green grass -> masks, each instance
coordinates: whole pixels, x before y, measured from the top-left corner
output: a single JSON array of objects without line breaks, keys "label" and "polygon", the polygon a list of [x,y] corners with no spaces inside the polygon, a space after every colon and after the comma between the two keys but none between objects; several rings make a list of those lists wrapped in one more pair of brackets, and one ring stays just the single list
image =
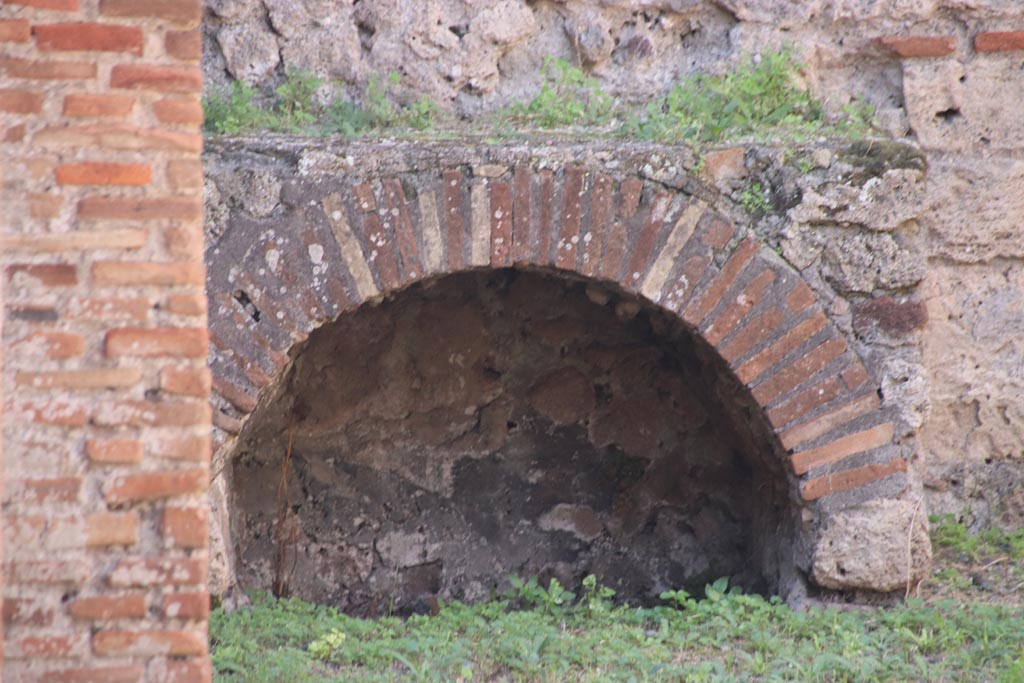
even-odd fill
[{"label": "green grass", "polygon": [[1024,561],[1024,529],[1009,531],[994,526],[987,528],[976,534],[971,534],[964,522],[958,521],[953,514],[930,516],[932,541],[936,548],[949,550],[976,562],[982,558],[1001,556],[1013,561]]},{"label": "green grass", "polygon": [[[519,136],[526,130],[571,129],[575,132],[595,131],[607,137],[702,145],[729,139],[779,139],[804,140],[821,135],[849,138],[863,137],[871,132],[872,109],[865,105],[848,106],[832,116],[799,82],[802,65],[790,48],[752,58],[734,72],[721,75],[700,74],[677,82],[665,96],[641,109],[623,107],[601,87],[596,79],[563,59],[545,59],[542,88],[531,100],[511,105],[470,125],[468,129],[488,139],[499,140]],[[327,104],[317,103],[315,95],[324,82],[306,70],[291,70],[272,98],[261,98],[253,88],[236,82],[230,90],[212,93],[204,102],[207,130],[219,134],[250,133],[265,130],[312,135],[363,135],[383,132],[444,137],[467,128],[467,123],[445,120],[436,104],[425,96],[403,107],[396,103],[397,74],[371,78],[357,103],[340,97]]]},{"label": "green grass", "polygon": [[643,609],[612,605],[612,592],[589,578],[579,599],[554,583],[545,589],[533,581],[516,583],[518,588],[501,599],[471,606],[458,603],[443,605],[438,615],[362,620],[296,599],[279,600],[255,594],[252,606],[229,614],[216,609],[210,620],[215,681],[241,683],[435,681],[555,681],[802,682],[837,683],[983,681],[1014,683],[1024,680],[1024,613],[1018,609],[947,601],[929,605],[918,600],[890,609],[844,611],[826,607],[796,613],[777,600],[727,591],[724,580],[708,587],[704,599],[697,601],[681,590],[664,594],[666,606]]}]

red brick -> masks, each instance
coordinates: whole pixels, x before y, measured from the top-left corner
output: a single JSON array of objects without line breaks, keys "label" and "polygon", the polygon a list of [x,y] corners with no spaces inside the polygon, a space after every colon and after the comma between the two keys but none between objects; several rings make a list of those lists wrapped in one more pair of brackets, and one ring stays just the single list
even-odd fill
[{"label": "red brick", "polygon": [[123,118],[130,114],[135,104],[135,98],[129,95],[111,94],[97,94],[78,93],[67,95],[64,100],[63,111],[63,116],[80,118],[91,117],[100,117]]},{"label": "red brick", "polygon": [[80,9],[79,0],[7,0],[7,4],[20,5],[46,10],[77,12]]},{"label": "red brick", "polygon": [[750,384],[764,372],[777,363],[812,337],[824,327],[828,319],[817,310],[813,315],[797,324],[779,339],[742,364],[736,371],[737,376],[746,384]]},{"label": "red brick", "polygon": [[209,592],[204,591],[191,593],[176,593],[164,595],[162,599],[162,612],[166,618],[194,621],[203,621],[209,618],[210,604]]},{"label": "red brick", "polygon": [[208,538],[208,512],[206,508],[180,508],[168,507],[163,511],[162,526],[162,534],[167,545],[183,548],[196,549],[207,547]]},{"label": "red brick", "polygon": [[398,289],[402,283],[399,272],[398,261],[393,242],[389,237],[376,213],[365,213],[362,220],[361,233],[365,243],[376,252],[376,258],[366,260],[370,268],[377,275],[383,291]]},{"label": "red brick", "polygon": [[[67,148],[104,148],[112,150],[146,151],[155,150],[196,153],[202,149],[202,136],[198,133],[157,129],[147,129],[121,124],[88,124],[76,126],[50,126],[34,133],[32,141],[42,147]],[[162,198],[156,202],[164,202]]]},{"label": "red brick", "polygon": [[178,66],[122,65],[114,65],[111,74],[111,88],[139,89],[186,94],[196,94],[201,91],[202,81],[202,75],[199,67]]},{"label": "red brick", "polygon": [[122,286],[167,286],[194,285],[201,286],[205,281],[205,267],[201,261],[192,261],[165,263],[158,263],[123,261],[101,261],[93,264],[92,277],[94,285],[99,287]]},{"label": "red brick", "polygon": [[387,212],[386,222],[390,222],[394,230],[404,272],[407,280],[417,279],[423,276],[424,270],[420,257],[417,236],[413,228],[407,209],[407,200],[401,182],[396,179],[386,179],[381,181],[383,196],[386,205],[383,210]]},{"label": "red brick", "polygon": [[20,598],[5,597],[3,601],[2,622],[9,626],[22,626],[43,627],[50,626],[53,622],[56,612],[55,607],[44,599]]},{"label": "red brick", "polygon": [[211,387],[211,376],[208,368],[178,367],[169,367],[163,369],[160,374],[160,384],[161,390],[167,393],[176,395],[193,396],[203,398],[209,395]]},{"label": "red brick", "polygon": [[630,249],[630,257],[624,275],[624,284],[635,290],[639,290],[646,274],[652,251],[662,230],[664,220],[672,204],[673,192],[661,191],[655,196],[651,204],[647,217],[643,222],[643,227],[633,242]]},{"label": "red brick", "polygon": [[165,51],[169,57],[185,61],[200,61],[202,54],[202,42],[200,32],[195,30],[185,30],[183,31],[168,31],[165,35]]},{"label": "red brick", "polygon": [[138,540],[137,516],[133,513],[120,513],[102,512],[89,515],[86,520],[86,546],[91,547],[128,546],[136,544]]},{"label": "red brick", "polygon": [[860,362],[856,362],[854,365],[842,371],[840,375],[844,383],[848,389],[852,390],[856,389],[865,383],[869,378],[867,371]]},{"label": "red brick", "polygon": [[732,239],[735,233],[735,227],[729,222],[721,217],[715,216],[710,222],[707,228],[702,234],[701,241],[712,249],[719,250],[725,247]]},{"label": "red brick", "polygon": [[85,597],[72,600],[68,605],[68,612],[73,618],[94,621],[128,618],[142,618],[146,615],[145,596],[139,595],[107,596]]},{"label": "red brick", "polygon": [[26,287],[36,285],[44,287],[72,287],[78,284],[77,270],[76,266],[69,264],[14,264],[6,268],[7,279],[19,287]]},{"label": "red brick", "polygon": [[878,43],[897,56],[905,58],[930,57],[942,57],[952,54],[956,48],[956,41],[954,36],[887,36],[878,39]]},{"label": "red brick", "polygon": [[807,389],[800,392],[783,403],[769,410],[767,414],[770,422],[774,428],[780,429],[791,422],[820,407],[837,397],[841,390],[839,382],[833,377],[826,378]]},{"label": "red brick", "polygon": [[876,393],[868,393],[829,411],[809,421],[790,428],[779,437],[784,447],[789,450],[802,444],[817,438],[847,423],[856,418],[879,408],[880,402]]},{"label": "red brick", "polygon": [[21,503],[34,504],[49,504],[72,503],[77,502],[82,484],[82,477],[37,478],[20,479],[10,478],[5,482],[4,501],[16,500]]},{"label": "red brick", "polygon": [[976,51],[981,52],[1006,51],[1024,50],[1024,31],[1011,31],[1007,32],[985,32],[977,34],[974,39],[974,46]]},{"label": "red brick", "polygon": [[201,658],[179,660],[175,659],[166,660],[165,665],[161,670],[154,665],[152,683],[212,683],[212,666],[208,660]]},{"label": "red brick", "polygon": [[44,95],[38,92],[12,89],[0,89],[0,111],[3,111],[16,114],[37,114],[41,112],[44,99]]},{"label": "red brick", "polygon": [[843,353],[847,347],[846,341],[841,337],[833,337],[809,351],[806,355],[779,369],[762,382],[752,389],[752,395],[762,405],[768,405],[817,374],[831,361]]},{"label": "red brick", "polygon": [[135,439],[108,439],[106,440],[87,440],[86,445],[86,455],[93,462],[99,464],[136,464],[141,462],[142,456],[142,442]]},{"label": "red brick", "polygon": [[443,238],[447,245],[448,265],[448,272],[456,272],[464,268],[465,258],[463,249],[466,241],[466,230],[467,226],[465,212],[466,194],[463,190],[463,177],[461,172],[457,170],[446,170],[442,172],[443,192]]},{"label": "red brick", "polygon": [[208,403],[195,401],[122,401],[103,404],[94,411],[93,420],[96,425],[115,427],[187,427],[208,425],[210,421],[210,407]]},{"label": "red brick", "polygon": [[108,357],[132,356],[139,357],[170,357],[205,358],[208,351],[208,335],[205,328],[180,328],[167,327],[163,328],[121,328],[108,331],[105,340],[105,352]]},{"label": "red brick", "polygon": [[82,219],[129,220],[133,221],[158,220],[162,219],[196,221],[201,220],[203,216],[203,204],[201,198],[189,197],[172,197],[137,199],[127,199],[100,197],[82,199],[78,205],[78,216]]},{"label": "red brick", "polygon": [[791,456],[791,464],[795,473],[799,475],[804,474],[812,468],[838,461],[850,456],[880,447],[891,443],[893,432],[893,423],[884,423],[856,433],[840,437],[820,447],[795,453]]},{"label": "red brick", "polygon": [[141,186],[148,184],[152,178],[151,167],[147,164],[118,163],[104,162],[86,162],[57,166],[55,172],[58,185],[108,185]]},{"label": "red brick", "polygon": [[100,0],[100,12],[102,16],[121,17],[154,18],[165,19],[178,24],[190,26],[197,26],[202,16],[202,0]]},{"label": "red brick", "polygon": [[562,201],[561,227],[556,247],[555,264],[559,269],[575,270],[582,217],[583,195],[586,172],[582,167],[569,166],[565,171],[564,186]]},{"label": "red brick", "polygon": [[16,355],[21,355],[62,360],[79,356],[84,353],[85,345],[85,339],[80,335],[62,332],[34,332],[12,343],[10,349]]},{"label": "red brick", "polygon": [[82,80],[95,79],[97,75],[97,64],[89,62],[50,61],[12,58],[0,58],[0,67],[4,68],[8,78],[39,80]]},{"label": "red brick", "polygon": [[94,23],[64,23],[60,24],[37,25],[33,27],[38,49],[42,51],[89,51],[122,52],[141,56],[143,49],[143,34],[141,29],[137,27]]},{"label": "red brick", "polygon": [[183,470],[170,470],[113,476],[105,488],[104,498],[108,504],[118,505],[169,498],[203,492],[206,488],[208,475],[204,469],[187,469]]},{"label": "red brick", "polygon": [[143,631],[111,630],[95,633],[92,639],[93,652],[98,655],[116,657],[188,656],[204,655],[206,651],[206,635],[195,630],[147,630]]},{"label": "red brick", "polygon": [[512,183],[505,181],[492,181],[490,186],[491,244],[490,262],[492,267],[504,267],[511,266],[513,262],[512,250],[513,246],[513,202]]},{"label": "red brick", "polygon": [[714,308],[739,276],[743,268],[756,254],[760,247],[760,243],[754,238],[746,238],[736,249],[717,275],[705,288],[701,295],[692,299],[682,312],[683,319],[691,325],[698,326]]},{"label": "red brick", "polygon": [[589,194],[589,214],[581,240],[583,244],[583,251],[581,273],[587,276],[593,276],[597,274],[602,252],[611,214],[611,205],[613,184],[611,178],[605,175],[598,175]]},{"label": "red brick", "polygon": [[776,280],[776,274],[771,268],[766,268],[754,278],[742,292],[719,313],[708,325],[703,334],[704,338],[711,344],[717,347],[722,340],[729,335],[751,310],[757,306],[763,298],[770,285]]},{"label": "red brick", "polygon": [[149,236],[148,231],[137,229],[123,229],[121,230],[81,230],[65,233],[19,234],[8,234],[0,238],[0,247],[13,251],[17,250],[40,253],[52,253],[101,249],[136,249],[145,246]]},{"label": "red brick", "polygon": [[901,458],[897,458],[885,464],[875,464],[827,475],[807,481],[801,485],[801,494],[804,500],[811,501],[819,499],[830,494],[860,487],[880,479],[884,477],[906,471],[908,464]]},{"label": "red brick", "polygon": [[514,174],[514,184],[512,212],[513,216],[513,227],[511,260],[515,263],[530,262],[533,244],[531,233],[532,215],[531,211],[532,175],[529,169],[525,167],[516,167]]},{"label": "red brick", "polygon": [[119,666],[91,666],[47,671],[39,674],[38,683],[142,683],[144,668],[140,665],[123,665]]},{"label": "red brick", "polygon": [[30,23],[24,19],[6,19],[0,21],[0,42],[28,42],[31,36]]},{"label": "red brick", "polygon": [[733,364],[761,341],[770,335],[783,322],[785,315],[777,308],[772,308],[762,313],[742,327],[730,341],[719,349],[719,353],[731,364]]},{"label": "red brick", "polygon": [[74,320],[76,319],[129,321],[143,323],[149,320],[149,314],[152,306],[149,300],[144,298],[72,298],[63,314],[64,319]]},{"label": "red brick", "polygon": [[204,316],[207,312],[207,298],[201,293],[193,293],[191,294],[179,294],[168,296],[165,308],[169,313],[176,315],[192,317]]},{"label": "red brick", "polygon": [[83,406],[56,400],[34,402],[23,402],[17,405],[18,412],[24,412],[29,420],[37,424],[65,427],[80,427],[84,426],[88,417],[88,412]]},{"label": "red brick", "polygon": [[545,169],[538,172],[539,180],[539,201],[537,209],[536,236],[536,250],[533,261],[536,264],[546,265],[550,263],[550,248],[554,223],[555,189],[554,174],[549,170]]},{"label": "red brick", "polygon": [[256,407],[258,400],[256,395],[245,388],[236,385],[223,379],[219,378],[213,381],[213,386],[216,392],[230,403],[241,412],[246,413],[252,412]]},{"label": "red brick", "polygon": [[797,316],[808,307],[815,302],[815,296],[813,291],[805,282],[798,282],[787,296],[786,301],[786,306],[791,316]]},{"label": "red brick", "polygon": [[173,188],[178,189],[197,189],[203,186],[203,176],[201,164],[198,160],[171,160],[167,162],[166,173],[168,181]]},{"label": "red brick", "polygon": [[153,444],[153,455],[171,460],[203,463],[210,461],[211,449],[210,436],[189,436],[166,439]]},{"label": "red brick", "polygon": [[204,120],[203,108],[198,100],[164,99],[153,103],[153,110],[156,117],[161,123],[200,125]]},{"label": "red brick", "polygon": [[6,659],[42,659],[73,658],[82,657],[86,653],[88,645],[88,634],[76,634],[74,635],[51,635],[29,636],[18,638],[12,638],[7,641],[4,654]]},{"label": "red brick", "polygon": [[136,558],[120,559],[109,576],[109,584],[114,588],[135,587],[192,585],[200,586],[205,585],[207,572],[205,562],[194,558]]}]

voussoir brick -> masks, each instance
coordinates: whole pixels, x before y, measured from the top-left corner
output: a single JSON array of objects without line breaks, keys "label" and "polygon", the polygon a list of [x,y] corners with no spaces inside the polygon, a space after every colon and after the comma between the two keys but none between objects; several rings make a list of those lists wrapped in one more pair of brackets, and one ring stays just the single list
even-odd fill
[{"label": "voussoir brick", "polygon": [[812,468],[841,460],[847,457],[889,444],[893,436],[893,423],[884,423],[853,434],[840,437],[825,445],[809,450],[796,452],[791,457],[791,464],[795,473],[800,476]]},{"label": "voussoir brick", "polygon": [[789,450],[819,437],[859,417],[879,408],[880,401],[876,393],[872,392],[847,402],[819,416],[790,428],[779,437],[784,447]]},{"label": "voussoir brick", "polygon": [[846,340],[838,336],[827,340],[790,364],[778,369],[775,373],[753,388],[752,393],[755,399],[762,405],[768,405],[823,370],[828,363],[839,356],[846,350],[847,346]]},{"label": "voussoir brick", "polygon": [[823,476],[807,481],[801,485],[801,495],[804,500],[810,502],[831,494],[861,487],[883,478],[906,471],[907,463],[901,457],[883,464],[874,464]]}]

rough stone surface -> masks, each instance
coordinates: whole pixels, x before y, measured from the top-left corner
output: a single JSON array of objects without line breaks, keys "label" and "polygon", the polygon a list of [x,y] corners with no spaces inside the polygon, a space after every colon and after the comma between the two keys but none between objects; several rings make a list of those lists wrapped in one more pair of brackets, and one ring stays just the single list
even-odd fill
[{"label": "rough stone surface", "polygon": [[[680,331],[667,337],[664,315],[642,306],[625,322],[616,315],[618,296],[599,305],[588,299],[583,286],[539,274],[496,271],[454,276],[411,289],[377,306],[364,307],[315,332],[295,356],[294,369],[249,421],[231,456],[233,538],[238,550],[238,580],[243,587],[269,589],[281,578],[290,592],[359,614],[412,611],[423,598],[479,599],[501,590],[508,575],[557,577],[573,589],[590,572],[617,590],[621,598],[648,603],[671,586],[697,587],[720,575],[756,591],[775,586],[777,568],[755,559],[782,523],[783,502],[771,497],[784,478],[765,469],[765,454],[752,453],[750,428],[719,408],[728,396],[708,361]],[[284,503],[274,500],[289,449]]]},{"label": "rough stone surface", "polygon": [[814,552],[812,575],[817,584],[826,587],[862,588],[866,590],[894,591],[914,586],[927,575],[931,559],[931,546],[928,537],[928,524],[923,501],[879,500],[844,510],[829,519]]}]

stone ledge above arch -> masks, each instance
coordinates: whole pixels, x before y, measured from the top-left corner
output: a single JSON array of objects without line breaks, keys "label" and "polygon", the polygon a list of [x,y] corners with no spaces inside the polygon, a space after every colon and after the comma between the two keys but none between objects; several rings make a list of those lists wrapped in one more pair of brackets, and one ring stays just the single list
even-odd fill
[{"label": "stone ledge above arch", "polygon": [[[635,146],[626,151],[567,145],[533,151],[526,146],[501,148],[448,143],[357,144],[308,150],[287,145],[232,143],[212,152],[238,163],[250,159],[256,169],[238,193],[256,193],[248,211],[235,208],[210,225],[207,259],[216,436],[221,444],[237,434],[267,388],[290,362],[289,350],[324,323],[367,302],[378,301],[418,281],[472,269],[517,267],[549,269],[612,283],[673,313],[718,353],[760,407],[778,442],[773,446],[787,462],[794,499],[832,513],[875,499],[899,499],[917,485],[907,470],[914,448],[901,442],[893,421],[879,399],[879,386],[799,273],[735,218],[740,212],[686,169],[694,160],[687,150]],[[206,165],[216,168],[219,155]]]}]

